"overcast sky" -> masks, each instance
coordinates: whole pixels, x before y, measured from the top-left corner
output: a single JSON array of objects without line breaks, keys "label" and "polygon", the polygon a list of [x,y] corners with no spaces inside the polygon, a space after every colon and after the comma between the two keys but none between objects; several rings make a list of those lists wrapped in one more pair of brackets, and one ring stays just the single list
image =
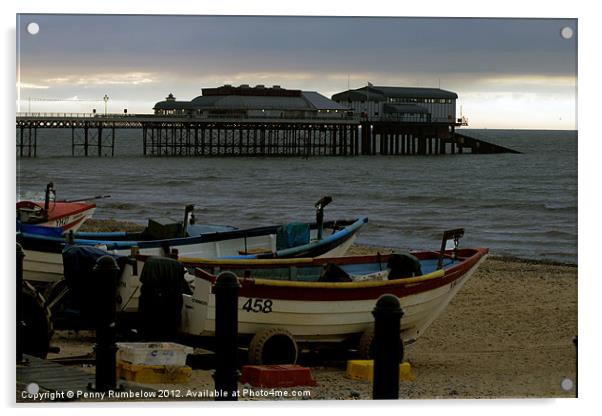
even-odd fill
[{"label": "overcast sky", "polygon": [[[21,111],[102,111],[104,104],[98,101],[36,101],[41,98],[99,100],[107,93],[109,112],[151,112],[154,104],[171,92],[179,99],[189,100],[201,94],[201,88],[226,84],[276,84],[286,88],[317,91],[328,97],[349,87],[358,88],[369,82],[375,85],[439,87],[459,93],[458,114],[461,107],[472,128],[519,128],[576,129],[577,35],[576,21],[571,19],[505,19],[277,17],[54,15],[21,15],[18,19],[18,82]],[[568,41],[560,36],[561,28],[572,27],[575,36]],[[29,22],[39,23],[40,31],[35,35],[27,34]]]}]

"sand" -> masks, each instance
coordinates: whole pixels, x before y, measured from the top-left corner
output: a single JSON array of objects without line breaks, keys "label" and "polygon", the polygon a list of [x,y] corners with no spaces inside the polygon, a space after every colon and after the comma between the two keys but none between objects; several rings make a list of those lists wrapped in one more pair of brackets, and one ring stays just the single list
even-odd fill
[{"label": "sand", "polygon": [[[490,256],[461,290],[442,314],[416,343],[406,349],[406,360],[410,362],[416,380],[400,382],[400,398],[420,399],[443,398],[512,398],[535,397],[575,397],[575,386],[566,390],[560,386],[565,379],[576,382],[576,349],[572,341],[577,333],[577,266],[571,265],[494,257]],[[365,381],[356,381],[345,378],[345,363],[328,363],[311,367],[318,386],[276,390],[276,394],[287,392],[288,397],[276,397],[247,385],[240,385],[241,392],[248,392],[238,400],[308,399],[315,400],[372,399],[372,383]],[[156,389],[172,389],[185,395],[190,392],[207,396],[214,388],[211,370],[195,370],[187,385],[155,385]],[[52,344],[61,347],[61,353],[50,357],[74,355],[92,351],[92,342],[61,331],[56,334]],[[385,252],[388,250],[371,247],[354,246],[351,253]],[[304,397],[292,397],[293,391],[305,391]],[[268,396],[251,397],[249,391]]]}]

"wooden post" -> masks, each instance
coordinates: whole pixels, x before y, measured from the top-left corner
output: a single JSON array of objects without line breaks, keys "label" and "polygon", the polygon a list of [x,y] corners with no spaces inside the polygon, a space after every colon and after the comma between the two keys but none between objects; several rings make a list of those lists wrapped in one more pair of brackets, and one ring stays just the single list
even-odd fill
[{"label": "wooden post", "polygon": [[380,296],[372,313],[375,319],[374,336],[374,358],[373,393],[373,399],[399,399],[399,365],[403,358],[403,346],[400,335],[400,321],[403,315],[399,300],[396,296],[389,294],[385,294]]},{"label": "wooden post", "polygon": [[143,155],[146,156],[147,152],[147,128],[146,124],[143,123],[142,127],[143,139]]},{"label": "wooden post", "polygon": [[34,126],[34,146],[33,144],[34,157],[37,157],[37,126],[38,125]]},{"label": "wooden post", "polygon": [[89,140],[88,133],[88,125],[86,122],[84,125],[84,153],[87,158],[88,154],[88,138]]},{"label": "wooden post", "polygon": [[29,124],[28,129],[28,146],[27,144],[28,151],[28,155],[26,156],[31,157],[32,155],[32,129],[31,124]]},{"label": "wooden post", "polygon": [[20,156],[23,157],[24,149],[24,126],[20,126],[20,140],[19,147],[20,151],[19,152]]},{"label": "wooden post", "polygon": [[238,370],[238,295],[240,285],[235,274],[231,272],[223,272],[217,278],[213,290],[215,297],[215,337],[217,346],[216,351],[216,366],[213,376],[217,394],[215,398],[216,401],[237,401],[238,379],[240,374]]},{"label": "wooden post", "polygon": [[115,142],[115,123],[113,123],[112,128],[112,133],[111,150],[111,156],[114,156]]},{"label": "wooden post", "polygon": [[98,157],[101,157],[102,155],[102,126],[103,125],[99,124],[98,129],[97,148],[98,146]]}]

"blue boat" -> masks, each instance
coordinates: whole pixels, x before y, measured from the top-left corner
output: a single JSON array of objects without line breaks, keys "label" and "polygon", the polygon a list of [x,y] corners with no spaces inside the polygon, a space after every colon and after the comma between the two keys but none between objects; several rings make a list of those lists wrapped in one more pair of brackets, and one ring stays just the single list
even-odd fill
[{"label": "blue boat", "polygon": [[69,245],[95,246],[114,254],[128,255],[133,252],[156,256],[166,256],[176,254],[180,256],[210,258],[237,259],[254,259],[328,256],[333,257],[344,255],[353,242],[359,230],[369,220],[365,217],[352,220],[343,220],[311,223],[292,223],[272,226],[222,231],[212,231],[192,236],[178,236],[181,231],[167,224],[160,224],[149,220],[149,226],[143,232],[82,232],[61,236],[51,235],[50,231],[44,233],[34,232],[22,227],[16,236],[25,251],[24,268],[24,279],[29,280],[51,282],[62,279],[62,250]]}]

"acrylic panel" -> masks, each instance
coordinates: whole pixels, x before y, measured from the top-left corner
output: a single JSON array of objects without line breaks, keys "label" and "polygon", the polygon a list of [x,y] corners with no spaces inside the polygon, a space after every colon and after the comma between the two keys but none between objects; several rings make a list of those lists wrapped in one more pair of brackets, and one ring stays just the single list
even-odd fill
[{"label": "acrylic panel", "polygon": [[17,101],[16,130],[17,276],[23,289],[18,297],[17,401],[101,402],[105,401],[322,400],[577,397],[577,19],[150,15],[18,14],[17,19]]}]

